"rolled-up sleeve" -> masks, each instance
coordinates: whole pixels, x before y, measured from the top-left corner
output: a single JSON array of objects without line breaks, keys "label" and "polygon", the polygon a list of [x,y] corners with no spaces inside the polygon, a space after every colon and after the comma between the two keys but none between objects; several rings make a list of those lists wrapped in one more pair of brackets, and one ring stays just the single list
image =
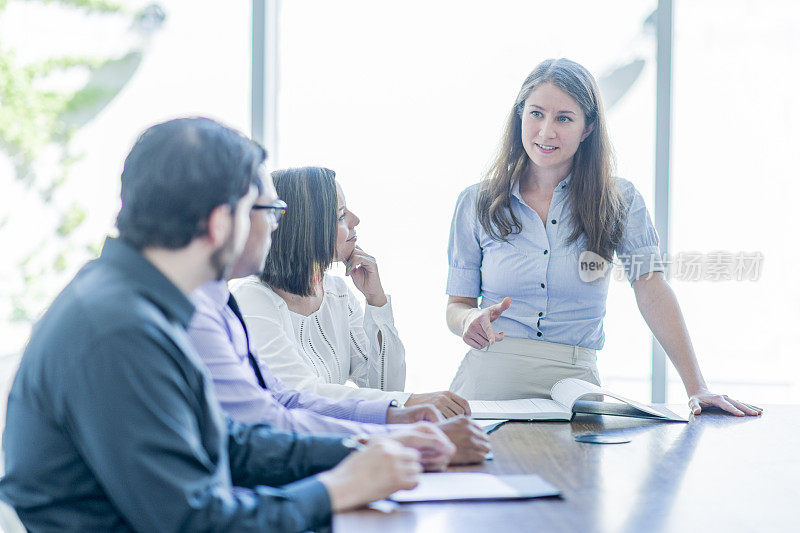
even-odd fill
[{"label": "rolled-up sleeve", "polygon": [[625,180],[620,179],[618,183],[627,204],[627,212],[625,220],[625,227],[620,244],[617,249],[617,255],[631,283],[643,275],[653,272],[664,272],[664,268],[659,247],[659,238],[642,196],[632,183]]},{"label": "rolled-up sleeve", "polygon": [[448,275],[446,289],[446,293],[452,296],[473,297],[477,298],[480,294],[481,286],[481,273],[482,253],[478,231],[478,223],[475,208],[475,203],[479,185],[473,185],[462,192],[459,196],[451,224],[448,248]]}]

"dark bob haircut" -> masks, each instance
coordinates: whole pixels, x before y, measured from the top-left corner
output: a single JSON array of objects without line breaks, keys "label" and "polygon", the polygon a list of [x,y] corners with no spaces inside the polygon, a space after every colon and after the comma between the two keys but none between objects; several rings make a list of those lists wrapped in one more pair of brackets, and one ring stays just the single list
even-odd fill
[{"label": "dark bob haircut", "polygon": [[215,208],[221,205],[229,205],[234,208],[239,200],[247,194],[252,185],[262,190],[257,168],[266,160],[266,152],[261,146],[234,130],[207,118],[182,118],[155,125],[143,132],[126,158],[123,171],[121,192],[122,206],[116,222],[120,238],[138,249],[153,247],[176,249],[186,246],[196,237],[206,234],[208,217]]},{"label": "dark bob haircut", "polygon": [[336,253],[337,195],[334,170],[317,167],[307,167],[273,171],[272,176],[277,193],[287,204],[288,208],[272,238],[272,244],[260,279],[273,287],[302,296],[312,296],[316,272],[322,273],[334,262]]}]

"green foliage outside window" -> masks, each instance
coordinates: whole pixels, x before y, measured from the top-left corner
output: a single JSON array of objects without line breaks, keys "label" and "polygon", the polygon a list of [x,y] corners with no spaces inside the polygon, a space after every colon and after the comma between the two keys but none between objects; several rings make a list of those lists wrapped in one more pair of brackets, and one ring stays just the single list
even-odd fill
[{"label": "green foliage outside window", "polygon": [[[15,51],[0,35],[0,151],[11,160],[16,181],[35,194],[42,212],[57,213],[56,220],[45,243],[32,243],[30,254],[20,260],[17,265],[22,287],[8,296],[14,307],[9,320],[31,322],[53,295],[44,282],[99,253],[100,242],[80,242],[75,233],[87,217],[85,207],[77,203],[62,206],[54,200],[58,191],[69,178],[72,165],[83,157],[71,145],[74,134],[90,121],[117,96],[139,66],[142,56],[141,50],[134,50],[119,58],[62,56],[57,54],[57,40],[53,41],[54,55],[46,60],[25,64],[20,62]],[[19,2],[55,4],[94,15],[100,14],[130,17],[133,23],[150,24],[151,29],[163,20],[164,12],[156,3],[134,14],[123,4],[106,0],[11,0]],[[55,90],[42,83],[49,76],[79,68],[89,74],[87,83],[81,88],[69,90]],[[54,150],[58,155],[58,172],[37,172],[37,161],[45,151]],[[0,213],[0,232],[7,231],[7,215]],[[9,0],[0,0],[0,18],[9,4]]]}]

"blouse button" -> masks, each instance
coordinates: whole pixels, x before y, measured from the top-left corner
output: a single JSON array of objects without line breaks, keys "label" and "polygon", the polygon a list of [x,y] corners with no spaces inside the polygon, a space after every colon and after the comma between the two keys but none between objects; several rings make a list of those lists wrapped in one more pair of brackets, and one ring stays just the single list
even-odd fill
[{"label": "blouse button", "polygon": [[541,283],[541,288],[545,288],[545,284],[543,283]]},{"label": "blouse button", "polygon": [[544,316],[543,315],[543,312],[539,312],[538,315],[540,317]]},{"label": "blouse button", "polygon": [[556,219],[552,219],[551,222],[552,224],[556,224],[557,223]]},{"label": "blouse button", "polygon": [[544,255],[548,254],[548,250],[544,250]]},{"label": "blouse button", "polygon": [[537,332],[537,336],[540,337],[542,336],[542,332],[538,331],[540,332]]}]

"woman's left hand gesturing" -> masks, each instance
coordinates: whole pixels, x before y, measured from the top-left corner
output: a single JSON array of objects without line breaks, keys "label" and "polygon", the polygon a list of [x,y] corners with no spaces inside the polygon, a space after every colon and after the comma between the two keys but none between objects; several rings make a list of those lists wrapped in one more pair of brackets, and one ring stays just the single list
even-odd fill
[{"label": "woman's left hand gesturing", "polygon": [[759,407],[755,406],[738,401],[731,398],[726,395],[720,395],[711,393],[706,389],[704,389],[689,398],[689,405],[694,415],[700,414],[703,407],[716,407],[736,416],[759,416],[764,411]]},{"label": "woman's left hand gesturing", "polygon": [[350,257],[344,260],[346,268],[346,275],[350,276],[354,284],[359,291],[363,293],[368,304],[377,307],[381,307],[388,302],[381,283],[375,258],[366,253],[357,245]]}]

